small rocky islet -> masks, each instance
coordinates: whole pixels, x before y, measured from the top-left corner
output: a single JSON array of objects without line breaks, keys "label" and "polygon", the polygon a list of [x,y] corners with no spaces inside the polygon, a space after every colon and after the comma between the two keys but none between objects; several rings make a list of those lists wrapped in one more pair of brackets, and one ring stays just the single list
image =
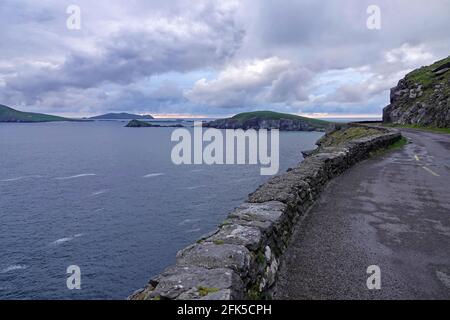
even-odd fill
[{"label": "small rocky islet", "polygon": [[153,124],[149,122],[145,121],[142,121],[134,119],[134,120],[129,121],[129,123],[124,127],[133,128],[137,128],[150,127],[150,128],[167,127],[180,128],[184,127],[184,126],[180,124],[166,125],[161,125]]},{"label": "small rocky islet", "polygon": [[214,120],[204,125],[206,127],[221,129],[241,129],[245,130],[252,129],[277,129],[281,131],[325,131],[330,124],[330,122],[311,118],[303,117],[291,114],[281,113],[269,111],[257,111],[253,112],[240,113],[230,118]]}]

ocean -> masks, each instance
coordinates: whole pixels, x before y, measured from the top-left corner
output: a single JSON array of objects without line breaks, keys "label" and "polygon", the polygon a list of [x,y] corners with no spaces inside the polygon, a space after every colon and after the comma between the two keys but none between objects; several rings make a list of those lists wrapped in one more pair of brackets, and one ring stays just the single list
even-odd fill
[{"label": "ocean", "polygon": [[[150,278],[174,263],[177,251],[194,242],[203,235],[215,229],[226,217],[228,213],[246,199],[247,195],[271,177],[260,175],[260,165],[174,165],[171,160],[171,151],[174,144],[170,139],[173,128],[124,128],[125,122],[115,121],[22,124],[0,124],[0,299],[123,299],[146,284]],[[314,148],[315,142],[324,134],[317,132],[280,132],[280,173],[302,161],[301,151]],[[67,277],[66,270],[69,265],[78,265],[81,271],[81,290],[68,290],[66,283]]]}]

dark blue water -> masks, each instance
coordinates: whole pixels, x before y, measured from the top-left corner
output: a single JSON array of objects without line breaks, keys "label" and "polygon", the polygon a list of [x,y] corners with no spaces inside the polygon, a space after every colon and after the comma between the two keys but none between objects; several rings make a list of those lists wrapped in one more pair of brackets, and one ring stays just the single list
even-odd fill
[{"label": "dark blue water", "polygon": [[[0,124],[0,299],[122,299],[147,283],[148,279],[174,262],[176,252],[213,229],[260,184],[269,178],[260,175],[259,166],[240,165],[210,166],[177,166],[172,163],[170,156],[173,145],[170,141],[172,128],[124,128],[123,122],[92,122],[86,123]],[[321,133],[290,132],[280,134],[280,173],[301,160],[301,150],[311,149]],[[81,290],[69,291],[66,286],[66,270],[69,265],[78,265],[81,269]]]}]

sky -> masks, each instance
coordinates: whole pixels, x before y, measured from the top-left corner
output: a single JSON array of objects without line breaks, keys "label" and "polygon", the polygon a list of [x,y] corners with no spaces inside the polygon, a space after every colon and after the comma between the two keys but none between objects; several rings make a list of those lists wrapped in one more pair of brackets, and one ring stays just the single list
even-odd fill
[{"label": "sky", "polygon": [[[410,71],[450,55],[450,0],[326,0],[285,0],[281,1],[261,0],[126,0],[0,0],[0,18],[2,25],[0,32],[0,103],[20,110],[70,116],[87,116],[110,112],[129,112],[167,117],[220,117],[253,110],[269,110],[319,117],[378,116],[389,102],[389,89]],[[67,23],[78,17],[67,11],[72,4],[80,8],[80,28],[68,28]],[[368,28],[367,20],[374,22],[374,12],[368,9],[372,4],[379,8],[378,28]]]}]

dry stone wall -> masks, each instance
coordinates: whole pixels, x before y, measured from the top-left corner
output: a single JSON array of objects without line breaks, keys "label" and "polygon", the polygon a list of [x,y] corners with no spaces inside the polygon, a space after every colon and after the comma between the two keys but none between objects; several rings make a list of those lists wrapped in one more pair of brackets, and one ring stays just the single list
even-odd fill
[{"label": "dry stone wall", "polygon": [[322,148],[308,157],[296,167],[281,175],[274,177],[250,194],[248,200],[230,213],[225,221],[217,229],[194,244],[180,251],[177,255],[175,265],[168,268],[161,274],[151,279],[147,287],[135,292],[129,299],[143,300],[178,299],[228,300],[239,299],[270,299],[273,287],[276,282],[280,259],[288,245],[293,230],[300,217],[305,214],[319,196],[328,181],[339,175],[356,163],[368,157],[371,152],[385,148],[399,140],[401,136],[397,130],[378,128],[381,134],[351,141],[339,147]]}]

